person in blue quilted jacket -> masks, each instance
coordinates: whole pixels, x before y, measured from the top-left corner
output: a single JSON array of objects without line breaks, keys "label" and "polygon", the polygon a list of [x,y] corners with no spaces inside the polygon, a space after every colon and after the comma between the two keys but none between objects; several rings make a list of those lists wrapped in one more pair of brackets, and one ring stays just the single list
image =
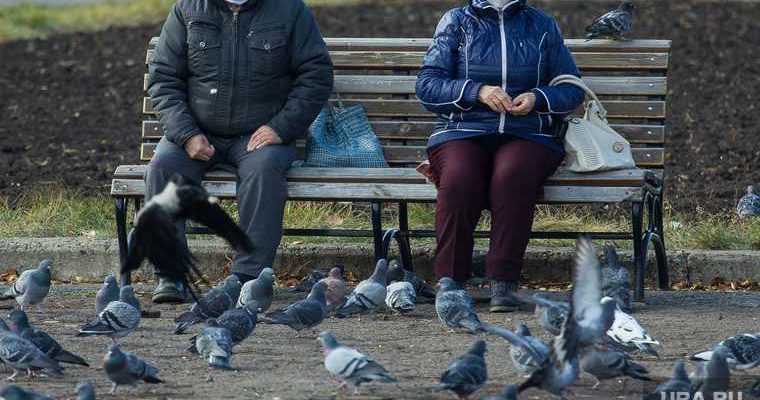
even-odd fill
[{"label": "person in blue quilted jacket", "polygon": [[490,208],[492,221],[490,247],[486,260],[486,273],[491,285],[491,312],[509,312],[517,308],[508,295],[509,291],[516,291],[533,219],[536,202],[544,180],[556,170],[564,158],[563,143],[553,133],[557,118],[575,110],[584,100],[583,90],[571,85],[548,86],[553,77],[565,74],[580,75],[574,60],[566,46],[560,29],[553,19],[524,0],[471,0],[468,5],[448,11],[439,23],[417,79],[417,96],[426,108],[438,115],[437,125],[428,142],[429,167],[438,187],[436,218],[437,249],[435,265],[437,277],[449,277],[462,284],[471,274],[474,231],[483,209]]}]

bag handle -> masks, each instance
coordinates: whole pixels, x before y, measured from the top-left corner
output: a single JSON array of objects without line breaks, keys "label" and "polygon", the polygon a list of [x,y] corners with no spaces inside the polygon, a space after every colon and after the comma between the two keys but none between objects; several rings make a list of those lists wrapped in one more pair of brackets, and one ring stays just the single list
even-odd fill
[{"label": "bag handle", "polygon": [[576,86],[580,88],[594,100],[598,106],[600,110],[601,117],[606,119],[607,112],[602,103],[598,98],[594,92],[578,77],[574,75],[567,74],[563,74],[558,76],[550,81],[549,86],[557,86],[561,84],[570,84]]}]

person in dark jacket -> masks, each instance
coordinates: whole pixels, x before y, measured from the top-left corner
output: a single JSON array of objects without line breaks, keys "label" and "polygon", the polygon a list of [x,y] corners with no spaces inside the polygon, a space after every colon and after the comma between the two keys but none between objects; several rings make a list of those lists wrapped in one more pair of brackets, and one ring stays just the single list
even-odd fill
[{"label": "person in dark jacket", "polygon": [[[257,249],[251,254],[237,254],[231,271],[244,282],[256,277],[263,268],[271,266],[281,239],[282,220],[286,195],[286,174],[295,156],[294,140],[307,137],[309,126],[329,97],[333,82],[332,62],[312,13],[301,0],[179,0],[173,7],[163,27],[153,59],[149,65],[149,93],[165,132],[148,167],[146,178],[146,200],[160,192],[175,172],[199,183],[207,171],[216,166],[227,165],[235,169],[238,175],[237,198],[241,225]],[[159,264],[155,273],[161,279],[152,299],[156,302],[180,302],[186,298],[183,284],[162,279]],[[185,227],[183,222],[177,229],[184,240]]]},{"label": "person in dark jacket", "polygon": [[490,208],[492,221],[490,247],[486,260],[486,272],[491,284],[491,311],[513,311],[516,307],[507,292],[516,291],[533,219],[536,200],[543,181],[554,172],[564,158],[563,144],[553,135],[554,118],[574,111],[585,99],[582,90],[570,85],[548,86],[553,77],[563,74],[580,75],[574,60],[565,45],[561,31],[554,20],[536,8],[526,5],[526,0],[471,0],[469,5],[448,11],[439,23],[417,79],[417,96],[426,108],[439,115],[437,125],[428,142],[428,153],[431,173],[436,176],[438,191],[436,215],[437,248],[435,266],[438,277],[449,277],[462,284],[471,273],[474,231],[483,209]]}]

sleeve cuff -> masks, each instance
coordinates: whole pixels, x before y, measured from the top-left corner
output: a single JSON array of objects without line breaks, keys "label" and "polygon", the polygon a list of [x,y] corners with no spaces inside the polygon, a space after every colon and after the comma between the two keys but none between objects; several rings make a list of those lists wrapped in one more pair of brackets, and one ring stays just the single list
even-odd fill
[{"label": "sleeve cuff", "polygon": [[290,144],[293,140],[292,136],[285,127],[281,125],[274,119],[265,124],[268,126],[275,131],[275,132],[280,138],[284,144]]},{"label": "sleeve cuff", "polygon": [[478,100],[477,99],[478,93],[483,83],[477,83],[471,80],[465,81],[465,86],[463,95],[458,104],[462,107],[470,108],[477,104]]},{"label": "sleeve cuff", "polygon": [[535,94],[536,98],[534,107],[534,111],[539,112],[548,112],[548,105],[546,97],[544,93],[539,88],[535,88],[530,91]]}]

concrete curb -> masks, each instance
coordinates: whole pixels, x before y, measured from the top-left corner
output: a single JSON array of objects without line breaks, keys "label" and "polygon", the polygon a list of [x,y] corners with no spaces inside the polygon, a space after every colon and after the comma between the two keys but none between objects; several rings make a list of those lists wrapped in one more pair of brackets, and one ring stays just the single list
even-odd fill
[{"label": "concrete curb", "polygon": [[[99,280],[109,272],[118,270],[118,247],[115,240],[82,238],[1,238],[0,243],[0,270],[7,268],[25,269],[35,265],[43,258],[54,260],[56,275],[59,279],[91,281]],[[718,277],[730,280],[750,279],[760,282],[760,251],[677,251],[668,253],[671,276],[675,279],[684,279],[690,282],[709,282]],[[279,274],[302,275],[315,266],[343,264],[359,276],[367,276],[373,264],[371,244],[283,244],[274,265]],[[524,276],[529,280],[570,281],[570,268],[573,262],[573,248],[530,247],[525,258]],[[215,278],[226,271],[233,254],[223,242],[216,240],[191,240],[191,247],[201,269],[211,278]],[[434,251],[433,245],[420,245],[415,247],[414,256],[415,270],[424,276],[431,276]],[[482,265],[486,249],[476,249],[475,260],[476,268]],[[622,250],[620,254],[622,262],[631,267],[631,251]],[[150,278],[150,270],[144,267],[136,279]],[[653,273],[652,256],[650,260],[649,272]]]}]

